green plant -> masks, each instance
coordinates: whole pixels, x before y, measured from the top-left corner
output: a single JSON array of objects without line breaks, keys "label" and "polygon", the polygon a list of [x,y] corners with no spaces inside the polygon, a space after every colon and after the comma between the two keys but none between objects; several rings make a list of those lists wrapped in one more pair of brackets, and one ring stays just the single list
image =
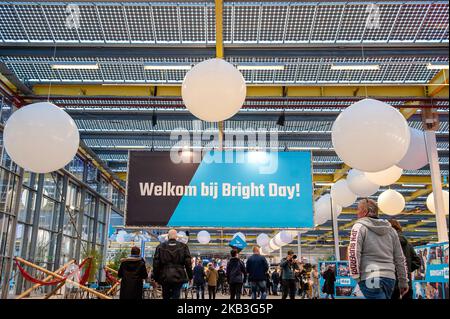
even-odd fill
[{"label": "green plant", "polygon": [[102,256],[101,252],[95,249],[90,249],[85,251],[84,250],[82,258],[84,259],[90,257],[92,258],[91,263],[91,268],[88,282],[95,282],[100,266],[102,262]]},{"label": "green plant", "polygon": [[114,256],[108,263],[108,267],[117,271],[118,271],[122,259],[128,257],[129,253],[128,250],[122,249],[118,251],[117,251]]}]

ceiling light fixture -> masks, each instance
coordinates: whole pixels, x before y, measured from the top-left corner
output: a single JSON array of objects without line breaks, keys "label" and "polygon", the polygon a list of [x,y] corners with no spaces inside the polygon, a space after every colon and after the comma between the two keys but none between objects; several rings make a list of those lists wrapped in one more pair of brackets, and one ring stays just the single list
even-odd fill
[{"label": "ceiling light fixture", "polygon": [[237,69],[240,70],[283,70],[285,69],[285,65],[280,63],[242,63],[238,65],[237,64]]},{"label": "ceiling light fixture", "polygon": [[144,70],[190,70],[193,66],[189,64],[177,63],[144,63]]},{"label": "ceiling light fixture", "polygon": [[355,62],[351,63],[341,62],[332,63],[331,70],[342,70],[346,71],[353,70],[380,70],[380,65],[376,63],[366,63],[368,62],[362,63]]},{"label": "ceiling light fixture", "polygon": [[51,63],[51,68],[54,69],[64,69],[68,70],[72,69],[81,70],[95,70],[99,69],[99,65],[95,62],[56,62],[52,64]]},{"label": "ceiling light fixture", "polygon": [[431,62],[427,64],[427,69],[432,70],[448,70],[449,68],[449,63],[447,62]]}]

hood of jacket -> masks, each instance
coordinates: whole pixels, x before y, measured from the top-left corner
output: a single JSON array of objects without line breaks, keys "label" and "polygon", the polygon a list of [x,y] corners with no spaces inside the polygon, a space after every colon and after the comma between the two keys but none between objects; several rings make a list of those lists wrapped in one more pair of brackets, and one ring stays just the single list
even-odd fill
[{"label": "hood of jacket", "polygon": [[360,219],[356,222],[365,226],[371,231],[378,235],[383,236],[387,234],[391,229],[392,227],[390,223],[386,220],[367,217],[365,217]]}]

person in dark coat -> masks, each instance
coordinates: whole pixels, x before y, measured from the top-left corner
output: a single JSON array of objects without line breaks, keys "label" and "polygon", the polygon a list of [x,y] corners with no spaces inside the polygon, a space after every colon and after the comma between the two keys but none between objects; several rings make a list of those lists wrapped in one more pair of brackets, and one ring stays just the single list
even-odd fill
[{"label": "person in dark coat", "polygon": [[333,298],[334,300],[335,288],[335,283],[336,279],[335,272],[332,267],[330,264],[327,269],[322,275],[324,279],[324,285],[322,289],[322,292],[326,295],[325,297],[327,300],[330,296],[332,300]]},{"label": "person in dark coat", "polygon": [[144,259],[140,255],[140,249],[137,247],[132,247],[131,251],[131,255],[127,258],[122,259],[118,272],[118,276],[121,280],[120,291],[120,299],[132,299],[137,300],[142,299],[143,295],[143,281],[148,278],[148,275]]},{"label": "person in dark coat", "polygon": [[238,251],[233,249],[231,252],[231,257],[227,265],[226,272],[226,277],[229,284],[230,290],[230,299],[240,299],[244,281],[245,283],[246,272],[246,268],[243,262],[239,258]]},{"label": "person in dark coat", "polygon": [[408,292],[402,296],[398,287],[398,282],[395,286],[391,299],[413,299],[413,294],[411,273],[420,268],[421,266],[421,258],[418,256],[413,247],[409,242],[407,238],[403,235],[402,228],[401,224],[395,219],[388,220],[392,227],[397,231],[402,249],[403,253],[405,257],[408,270],[409,288]]},{"label": "person in dark coat", "polygon": [[168,241],[160,244],[156,249],[154,256],[153,265],[155,279],[162,287],[163,295],[163,299],[180,299],[181,289],[183,285],[191,280],[193,276],[192,267],[192,261],[189,249],[187,245],[181,242],[177,241],[177,232],[175,229],[171,229],[168,233]]},{"label": "person in dark coat", "polygon": [[275,269],[271,276],[272,281],[273,285],[272,290],[274,295],[277,296],[278,296],[279,287],[280,281],[280,274],[277,267],[277,269]]},{"label": "person in dark coat", "polygon": [[196,265],[193,270],[193,284],[196,290],[196,293],[197,299],[201,299],[199,298],[205,299],[205,282],[206,284],[205,277],[206,277],[205,270],[202,264],[202,260],[198,260]]},{"label": "person in dark coat", "polygon": [[219,268],[218,273],[218,278],[217,293],[220,289],[221,291],[222,295],[223,294],[225,293],[225,289],[226,273],[224,269],[224,266],[221,265]]},{"label": "person in dark coat", "polygon": [[257,299],[257,294],[260,293],[261,299],[266,299],[267,295],[266,282],[266,274],[269,270],[269,266],[267,261],[265,257],[261,256],[259,247],[255,246],[253,249],[253,255],[248,258],[246,266],[246,271],[248,274],[248,279],[250,283],[252,292],[252,299]]}]

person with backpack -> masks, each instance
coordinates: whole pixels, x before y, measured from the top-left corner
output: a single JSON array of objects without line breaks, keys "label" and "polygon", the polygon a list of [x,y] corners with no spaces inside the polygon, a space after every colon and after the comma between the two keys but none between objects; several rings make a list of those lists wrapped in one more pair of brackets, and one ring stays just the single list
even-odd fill
[{"label": "person with backpack", "polygon": [[177,241],[177,232],[175,229],[171,229],[168,233],[168,241],[160,244],[155,251],[153,265],[155,281],[162,285],[163,299],[180,299],[182,284],[188,283],[193,277],[192,260],[188,246],[181,242]]},{"label": "person with backpack", "polygon": [[230,289],[230,299],[241,299],[242,288],[245,281],[246,273],[246,268],[243,262],[239,258],[238,251],[233,249],[231,252],[231,257],[227,265],[226,270],[226,276]]},{"label": "person with backpack", "polygon": [[407,293],[402,296],[401,297],[400,290],[398,287],[398,277],[396,280],[396,284],[391,299],[413,299],[412,284],[412,278],[411,273],[417,270],[421,267],[421,258],[417,254],[413,247],[403,233],[401,224],[395,219],[390,219],[389,222],[393,228],[397,231],[402,249],[404,255],[406,260],[406,264],[408,269],[409,289]]}]

